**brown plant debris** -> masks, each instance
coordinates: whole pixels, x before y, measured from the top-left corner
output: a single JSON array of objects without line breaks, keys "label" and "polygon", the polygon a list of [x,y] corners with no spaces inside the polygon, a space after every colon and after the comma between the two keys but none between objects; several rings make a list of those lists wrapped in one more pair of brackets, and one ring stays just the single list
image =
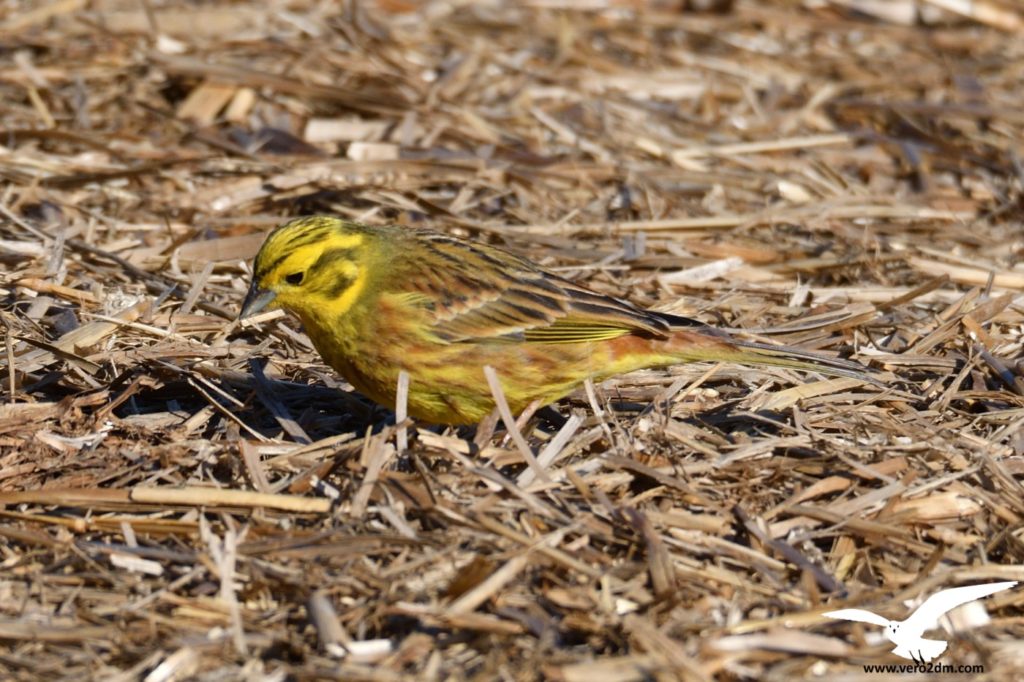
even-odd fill
[{"label": "brown plant debris", "polygon": [[[530,0],[526,2],[175,2],[171,0],[9,0],[0,9],[0,327],[0,679],[14,679],[714,680],[858,676],[864,663],[899,663],[872,628],[823,618],[824,611],[858,605],[901,619],[914,601],[947,586],[1024,578],[1024,377],[1021,372],[1024,317],[1023,11],[1013,2]],[[476,429],[444,430],[403,420],[363,399],[325,367],[294,320],[276,311],[241,325],[234,320],[262,234],[287,217],[318,212],[431,227],[509,247],[595,289],[775,341],[856,356],[889,378],[889,389],[777,370],[697,365],[634,373],[581,391],[548,413],[497,416]],[[1021,679],[1024,589],[998,593],[960,625],[940,663],[983,666],[986,680]]]}]

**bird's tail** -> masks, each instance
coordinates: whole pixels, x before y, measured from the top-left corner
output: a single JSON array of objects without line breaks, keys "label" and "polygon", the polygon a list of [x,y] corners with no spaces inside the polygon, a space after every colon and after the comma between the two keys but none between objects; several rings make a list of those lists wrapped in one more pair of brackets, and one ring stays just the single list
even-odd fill
[{"label": "bird's tail", "polygon": [[672,353],[684,361],[726,361],[740,364],[776,366],[806,371],[818,371],[826,375],[852,378],[880,386],[885,385],[871,374],[871,369],[855,362],[793,347],[755,342],[738,339],[727,333],[710,327],[706,327],[697,331],[690,328],[675,330],[668,344]]},{"label": "bird's tail", "polygon": [[918,638],[910,641],[902,643],[895,647],[892,651],[896,655],[919,662],[927,663],[941,655],[947,649],[947,642],[943,641]]}]

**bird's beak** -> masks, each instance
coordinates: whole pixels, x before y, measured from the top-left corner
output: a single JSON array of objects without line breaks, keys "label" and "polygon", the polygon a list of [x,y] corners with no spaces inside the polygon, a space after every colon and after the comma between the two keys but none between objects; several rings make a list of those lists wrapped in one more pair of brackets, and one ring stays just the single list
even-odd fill
[{"label": "bird's beak", "polygon": [[273,302],[276,295],[275,292],[258,288],[254,282],[251,286],[243,302],[242,308],[238,319],[244,319],[260,312]]}]

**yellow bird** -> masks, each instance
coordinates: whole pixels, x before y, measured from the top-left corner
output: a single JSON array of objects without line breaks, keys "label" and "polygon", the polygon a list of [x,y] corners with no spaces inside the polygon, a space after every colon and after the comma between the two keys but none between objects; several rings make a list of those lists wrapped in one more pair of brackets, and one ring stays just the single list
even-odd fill
[{"label": "yellow bird", "polygon": [[267,308],[280,307],[295,314],[324,360],[362,393],[383,405],[394,406],[400,370],[409,373],[408,413],[417,419],[442,424],[474,424],[494,410],[495,402],[483,369],[494,367],[511,410],[519,412],[536,400],[545,405],[565,396],[589,378],[596,381],[633,370],[696,361],[720,361],[781,366],[873,381],[859,364],[785,346],[774,346],[740,340],[695,320],[641,308],[622,300],[593,292],[502,249],[432,231],[401,226],[370,226],[327,216],[296,218],[272,231],[257,254],[252,281],[239,316],[244,318]]}]

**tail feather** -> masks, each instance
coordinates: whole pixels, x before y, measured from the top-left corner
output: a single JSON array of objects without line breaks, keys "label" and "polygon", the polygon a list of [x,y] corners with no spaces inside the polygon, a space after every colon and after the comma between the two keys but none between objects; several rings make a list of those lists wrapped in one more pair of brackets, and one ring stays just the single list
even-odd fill
[{"label": "tail feather", "polygon": [[919,638],[911,641],[900,643],[891,651],[898,656],[916,661],[920,661],[926,663],[941,655],[947,649],[947,642],[938,640]]},{"label": "tail feather", "polygon": [[816,370],[829,375],[858,379],[877,385],[883,385],[881,381],[870,375],[871,369],[853,361],[826,356],[813,352],[788,346],[778,346],[734,339],[731,341],[737,347],[751,351],[751,362],[759,362],[764,364],[808,370]]},{"label": "tail feather", "polygon": [[726,360],[743,364],[775,366],[808,371],[818,371],[827,375],[857,379],[878,386],[886,385],[870,374],[871,368],[849,360],[831,357],[811,351],[782,345],[774,345],[738,339],[723,331],[706,326],[698,332],[680,328],[674,335],[679,339],[680,356],[690,360]]}]

